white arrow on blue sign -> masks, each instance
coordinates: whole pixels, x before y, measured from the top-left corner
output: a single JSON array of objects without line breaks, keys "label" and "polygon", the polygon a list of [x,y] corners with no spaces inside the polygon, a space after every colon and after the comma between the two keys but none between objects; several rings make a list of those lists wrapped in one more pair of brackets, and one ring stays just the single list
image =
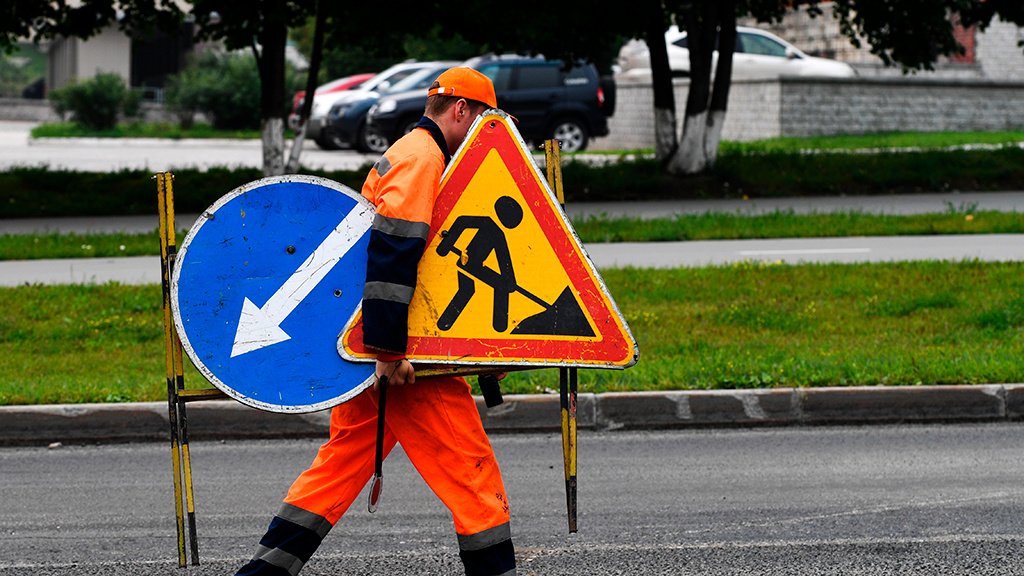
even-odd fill
[{"label": "white arrow on blue sign", "polygon": [[216,387],[243,404],[268,411],[298,413],[324,409],[348,400],[373,383],[373,365],[347,362],[336,351],[336,339],[361,300],[366,268],[366,249],[374,213],[374,206],[353,190],[330,180],[308,176],[285,176],[261,179],[234,190],[217,201],[197,221],[184,240],[178,254],[171,286],[172,313],[183,347],[197,369]]}]

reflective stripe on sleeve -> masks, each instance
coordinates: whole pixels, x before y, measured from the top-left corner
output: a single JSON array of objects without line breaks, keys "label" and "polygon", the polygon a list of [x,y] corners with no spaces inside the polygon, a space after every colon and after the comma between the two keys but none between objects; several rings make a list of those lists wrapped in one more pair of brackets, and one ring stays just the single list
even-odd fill
[{"label": "reflective stripe on sleeve", "polygon": [[363,295],[364,299],[372,299],[385,300],[405,304],[410,304],[413,294],[413,287],[387,282],[366,282]]},{"label": "reflective stripe on sleeve", "polygon": [[374,165],[374,169],[375,168],[379,177],[383,177],[390,170],[392,166],[390,162],[386,156],[382,156]]},{"label": "reflective stripe on sleeve", "polygon": [[374,219],[372,229],[392,236],[407,238],[418,238],[426,240],[429,232],[429,224],[422,222],[416,222],[399,218],[388,217],[377,213]]}]

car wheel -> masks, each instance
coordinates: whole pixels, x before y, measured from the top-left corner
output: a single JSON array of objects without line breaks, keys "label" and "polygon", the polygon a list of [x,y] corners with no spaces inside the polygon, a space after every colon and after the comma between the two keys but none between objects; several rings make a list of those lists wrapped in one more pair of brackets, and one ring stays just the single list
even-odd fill
[{"label": "car wheel", "polygon": [[550,137],[561,142],[561,150],[567,152],[575,152],[584,150],[587,146],[589,137],[586,128],[576,119],[567,118],[556,121],[553,126]]},{"label": "car wheel", "polygon": [[381,134],[373,130],[369,130],[365,123],[360,129],[356,141],[358,151],[366,153],[382,153],[386,151],[389,145],[388,140]]}]

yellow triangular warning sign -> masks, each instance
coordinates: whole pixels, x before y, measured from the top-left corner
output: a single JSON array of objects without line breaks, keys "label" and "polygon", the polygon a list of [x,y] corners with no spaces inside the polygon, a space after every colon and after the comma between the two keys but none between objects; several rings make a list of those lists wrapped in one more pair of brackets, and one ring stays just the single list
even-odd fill
[{"label": "yellow triangular warning sign", "polygon": [[[417,285],[409,311],[409,359],[420,363],[608,367],[624,368],[636,363],[639,351],[627,325],[516,130],[504,113],[492,110],[478,119],[443,176],[426,249],[418,269]],[[368,360],[375,355],[363,347],[361,316],[358,310],[339,340],[339,352],[350,360]]]}]

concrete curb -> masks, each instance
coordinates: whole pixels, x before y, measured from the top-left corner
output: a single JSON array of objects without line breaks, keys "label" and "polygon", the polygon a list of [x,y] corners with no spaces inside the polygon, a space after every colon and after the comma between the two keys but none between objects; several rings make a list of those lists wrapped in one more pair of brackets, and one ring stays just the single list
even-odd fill
[{"label": "concrete curb", "polygon": [[[706,427],[910,423],[981,421],[1010,421],[1024,419],[1024,384],[1003,385],[731,390],[579,394],[577,408],[577,427],[584,430],[655,429]],[[73,443],[159,441],[168,439],[168,410],[165,402],[144,403],[19,406],[0,406],[0,445],[46,445],[54,442]],[[310,437],[325,437],[329,429],[329,411],[300,415],[260,412],[228,399],[190,403],[187,409],[190,439],[199,440]],[[489,432],[524,432],[555,431],[560,428],[560,408],[558,395],[507,395],[504,404],[488,411],[480,398],[476,399],[484,424]]]}]

